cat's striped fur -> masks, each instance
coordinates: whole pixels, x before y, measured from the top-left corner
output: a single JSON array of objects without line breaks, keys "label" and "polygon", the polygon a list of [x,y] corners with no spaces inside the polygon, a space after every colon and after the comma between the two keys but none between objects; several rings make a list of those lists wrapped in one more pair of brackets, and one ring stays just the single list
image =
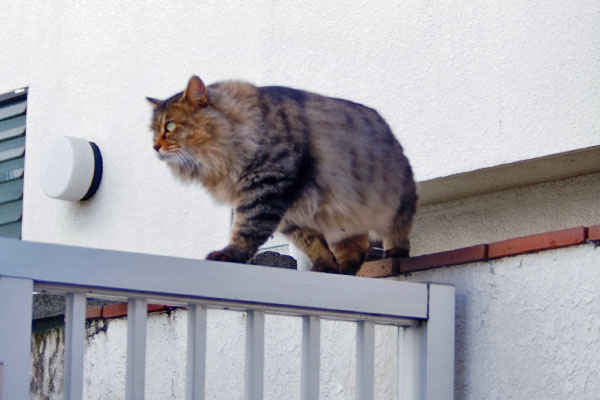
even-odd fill
[{"label": "cat's striped fur", "polygon": [[207,259],[246,262],[275,231],[279,231],[304,252],[312,263],[314,270],[354,274],[362,263],[369,243],[369,234],[382,238],[386,257],[407,255],[409,250],[409,234],[417,200],[412,170],[402,148],[381,116],[373,109],[348,101],[284,87],[258,87],[239,81],[219,82],[206,87],[198,77],[193,76],[185,91],[164,100],[148,99],[154,106],[152,129],[154,133],[154,148],[180,179],[201,182],[218,200],[231,204],[235,210],[230,244],[223,249],[209,254]]}]

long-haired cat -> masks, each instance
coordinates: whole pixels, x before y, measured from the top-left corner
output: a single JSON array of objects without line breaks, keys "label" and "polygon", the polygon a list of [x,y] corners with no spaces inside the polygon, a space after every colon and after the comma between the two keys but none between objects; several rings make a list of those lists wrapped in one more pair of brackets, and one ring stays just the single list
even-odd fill
[{"label": "long-haired cat", "polygon": [[412,170],[402,148],[381,116],[374,110],[352,102],[285,87],[257,87],[248,83],[236,81],[217,82],[206,87],[199,77],[193,75],[184,91],[164,100],[148,98],[154,107],[151,127],[154,132],[154,149],[180,179],[201,182],[217,199],[233,205],[234,215],[230,243],[222,250],[212,252],[206,257],[211,260],[246,262],[275,231],[280,232],[307,255],[312,264],[312,270],[351,274],[355,274],[363,262],[369,243],[369,234],[383,239],[384,257],[408,256],[409,236],[417,199]]}]

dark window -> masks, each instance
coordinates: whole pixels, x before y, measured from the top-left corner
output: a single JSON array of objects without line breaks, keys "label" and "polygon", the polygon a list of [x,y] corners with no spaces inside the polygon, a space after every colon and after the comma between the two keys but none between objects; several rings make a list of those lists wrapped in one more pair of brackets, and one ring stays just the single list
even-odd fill
[{"label": "dark window", "polygon": [[9,93],[0,95],[0,237],[21,238],[21,227],[23,204],[23,183],[24,169],[25,137],[26,129],[25,125],[27,93],[27,89],[19,89]]}]

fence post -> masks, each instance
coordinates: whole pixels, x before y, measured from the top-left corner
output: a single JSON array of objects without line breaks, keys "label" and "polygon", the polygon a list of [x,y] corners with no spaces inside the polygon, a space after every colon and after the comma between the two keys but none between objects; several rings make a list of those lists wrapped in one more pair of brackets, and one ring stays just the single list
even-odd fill
[{"label": "fence post", "polygon": [[429,306],[428,319],[424,328],[426,353],[425,358],[425,400],[450,400],[454,398],[454,355],[455,333],[455,288],[451,286],[429,284]]},{"label": "fence post", "polygon": [[187,313],[188,321],[187,355],[186,392],[186,400],[204,400],[205,396],[205,380],[206,358],[206,341],[207,319],[207,311],[205,307],[197,304],[189,304]]},{"label": "fence post", "polygon": [[68,293],[66,297],[65,336],[65,357],[64,361],[65,369],[65,399],[69,400],[74,399],[81,399],[83,395],[83,380],[84,358],[86,304],[86,298],[85,294],[79,293]]},{"label": "fence post", "polygon": [[263,399],[264,361],[264,313],[259,311],[247,311],[246,326],[245,372],[245,391],[244,400],[259,400]]},{"label": "fence post", "polygon": [[143,400],[145,391],[145,371],[147,311],[147,301],[139,299],[129,299],[128,304],[128,309],[127,354],[126,377],[126,400]]},{"label": "fence post", "polygon": [[397,372],[398,376],[397,383],[397,395],[396,400],[423,400],[425,391],[425,357],[426,355],[424,341],[424,328],[420,327],[398,327],[398,347]]},{"label": "fence post", "polygon": [[357,321],[357,335],[356,339],[357,343],[356,362],[356,400],[372,400],[374,395],[374,323],[369,321]]},{"label": "fence post", "polygon": [[4,364],[3,368],[0,398],[9,400],[29,398],[30,376],[31,333],[33,281],[28,279],[9,278],[0,276],[0,362]]},{"label": "fence post", "polygon": [[308,315],[303,317],[302,336],[302,362],[301,385],[301,400],[319,400],[320,366],[320,319],[316,316]]}]

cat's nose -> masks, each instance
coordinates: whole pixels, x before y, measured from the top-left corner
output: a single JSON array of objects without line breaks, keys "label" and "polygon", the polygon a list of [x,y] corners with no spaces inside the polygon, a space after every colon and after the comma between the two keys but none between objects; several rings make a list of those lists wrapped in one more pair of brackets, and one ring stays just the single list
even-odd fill
[{"label": "cat's nose", "polygon": [[155,144],[153,147],[156,152],[159,152],[161,147],[159,144]]}]

